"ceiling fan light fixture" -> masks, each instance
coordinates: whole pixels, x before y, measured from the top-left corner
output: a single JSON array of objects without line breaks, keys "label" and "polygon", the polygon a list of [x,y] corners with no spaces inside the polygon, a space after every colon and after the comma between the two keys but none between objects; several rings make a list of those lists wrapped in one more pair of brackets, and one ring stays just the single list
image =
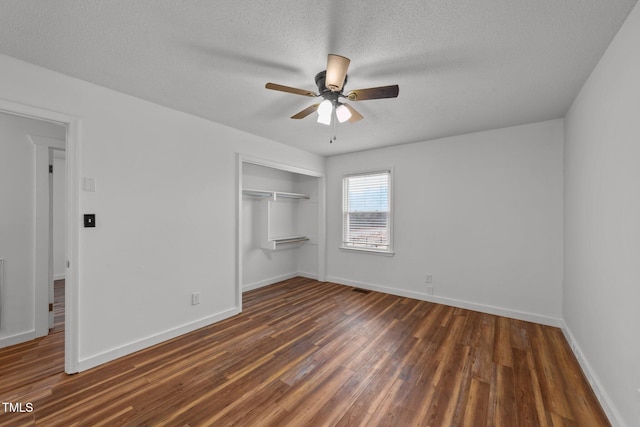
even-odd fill
[{"label": "ceiling fan light fixture", "polygon": [[336,109],[336,115],[339,122],[342,123],[350,119],[352,115],[351,111],[343,104],[340,104]]},{"label": "ceiling fan light fixture", "polygon": [[331,124],[331,114],[328,114],[324,115],[319,115],[317,121],[317,122],[322,124],[329,125]]},{"label": "ceiling fan light fixture", "polygon": [[319,93],[273,83],[267,83],[264,88],[272,90],[311,97],[322,97],[322,102],[311,105],[293,115],[290,119],[302,119],[310,115],[316,110],[318,114],[317,122],[322,124],[329,125],[346,122],[355,123],[365,118],[357,110],[347,103],[340,102],[341,97],[353,101],[362,101],[374,99],[397,98],[399,91],[399,85],[392,85],[352,90],[345,95],[342,90],[348,79],[347,72],[351,59],[338,55],[328,54],[327,69],[316,74],[315,81]]},{"label": "ceiling fan light fixture", "polygon": [[330,115],[332,111],[332,106],[333,108],[331,101],[327,99],[324,99],[319,105],[317,109],[317,111],[320,116],[326,115]]},{"label": "ceiling fan light fixture", "polygon": [[327,89],[333,92],[341,92],[347,72],[350,63],[350,59],[339,55],[329,54],[327,64],[325,85]]},{"label": "ceiling fan light fixture", "polygon": [[317,109],[318,115],[317,123],[318,122],[329,126],[331,122],[331,118],[333,110],[333,106],[330,100],[326,99],[321,102]]}]

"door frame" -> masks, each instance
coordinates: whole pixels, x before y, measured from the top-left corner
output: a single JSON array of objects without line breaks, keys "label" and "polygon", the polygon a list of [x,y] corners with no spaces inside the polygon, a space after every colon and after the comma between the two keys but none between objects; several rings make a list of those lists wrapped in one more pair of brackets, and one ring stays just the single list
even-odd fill
[{"label": "door frame", "polygon": [[[69,374],[78,372],[79,350],[78,338],[79,334],[78,316],[79,310],[78,274],[79,232],[80,219],[79,210],[79,160],[80,130],[81,122],[79,118],[68,114],[6,100],[0,98],[0,112],[64,125],[67,129],[65,142],[66,160],[66,181],[65,185],[66,201],[66,257],[67,263],[65,275],[65,372]],[[48,332],[48,314],[44,316],[38,314],[41,310],[41,305],[46,305],[46,310],[42,313],[48,313],[48,289],[40,289],[36,285],[36,333],[44,326]],[[48,253],[49,239],[48,224],[43,233],[38,223],[44,221],[49,222],[48,218],[39,218],[36,214],[36,278],[44,273],[38,273],[38,252],[43,246]],[[36,167],[45,160],[37,154],[44,149],[47,166],[49,159],[49,146],[36,145]],[[48,166],[41,171],[38,167],[36,173],[46,173],[46,191],[48,195]],[[46,258],[47,272],[44,281],[48,281],[48,269],[49,259],[47,254]]]},{"label": "door frame", "polygon": [[[35,249],[34,278],[35,288],[34,292],[35,300],[35,337],[42,337],[47,335],[51,327],[52,313],[49,309],[49,305],[53,303],[52,244],[52,179],[48,169],[52,163],[52,150],[64,150],[66,145],[65,140],[33,135],[27,135],[35,150]],[[41,289],[46,282],[46,293]]]}]

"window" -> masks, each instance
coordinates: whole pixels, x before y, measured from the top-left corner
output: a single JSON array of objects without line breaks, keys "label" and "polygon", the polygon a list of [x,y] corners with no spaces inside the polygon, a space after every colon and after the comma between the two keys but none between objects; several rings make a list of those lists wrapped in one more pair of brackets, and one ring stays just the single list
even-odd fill
[{"label": "window", "polygon": [[344,176],[343,181],[343,239],[342,248],[387,253],[392,253],[391,214],[391,171],[382,171],[363,174]]}]

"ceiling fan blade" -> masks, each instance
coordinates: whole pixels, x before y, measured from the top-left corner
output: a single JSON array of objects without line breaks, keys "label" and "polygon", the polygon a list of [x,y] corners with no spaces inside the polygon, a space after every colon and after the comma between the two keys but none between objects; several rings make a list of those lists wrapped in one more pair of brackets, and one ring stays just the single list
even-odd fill
[{"label": "ceiling fan blade", "polygon": [[326,72],[326,78],[325,82],[326,88],[333,92],[341,92],[350,62],[350,59],[339,55],[329,54],[328,57]]},{"label": "ceiling fan blade", "polygon": [[352,101],[358,101],[374,99],[390,98],[394,98],[398,96],[399,90],[399,85],[389,85],[391,86],[386,86],[364,89],[360,89],[351,91],[347,94],[347,98]]},{"label": "ceiling fan blade", "polygon": [[349,123],[354,123],[364,118],[361,114],[352,107],[349,105],[345,103],[342,104],[351,112],[351,116],[348,120]]},{"label": "ceiling fan blade", "polygon": [[317,110],[319,104],[314,104],[292,116],[291,115],[291,119],[301,119],[306,117]]},{"label": "ceiling fan blade", "polygon": [[273,90],[279,91],[296,94],[304,96],[314,97],[318,96],[315,93],[307,90],[290,87],[273,83],[266,83],[265,88]]}]

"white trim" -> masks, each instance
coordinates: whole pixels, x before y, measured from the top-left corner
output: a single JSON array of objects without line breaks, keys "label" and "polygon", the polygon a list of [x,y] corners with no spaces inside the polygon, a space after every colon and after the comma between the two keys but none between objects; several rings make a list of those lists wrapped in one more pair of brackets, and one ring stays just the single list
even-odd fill
[{"label": "white trim", "polygon": [[54,275],[54,281],[60,280],[64,280],[66,276],[64,275],[66,274],[56,274],[58,275]]},{"label": "white trim", "polygon": [[302,277],[311,279],[318,280],[318,274],[312,273],[297,271],[299,272],[295,272],[286,274],[263,280],[249,284],[243,286],[243,292],[245,292],[264,287],[286,280],[291,279],[297,277]]},{"label": "white trim", "polygon": [[462,300],[431,295],[423,293],[410,291],[379,285],[370,284],[337,277],[329,276],[326,281],[343,285],[356,287],[409,298],[457,307],[510,318],[532,322],[555,327],[560,327],[562,319],[550,317],[532,313],[499,307]]},{"label": "white trim", "polygon": [[243,238],[243,230],[242,225],[243,211],[242,207],[243,203],[243,155],[238,153],[236,156],[236,217],[235,225],[236,237],[236,254],[235,258],[236,264],[236,284],[235,282],[236,305],[240,311],[242,311],[243,273],[243,250],[242,246]]},{"label": "white trim", "polygon": [[65,150],[65,141],[60,139],[42,136],[32,135],[27,136],[34,145],[43,146],[60,150]]},{"label": "white trim", "polygon": [[380,255],[389,257],[393,257],[395,255],[395,251],[387,251],[377,250],[366,248],[362,248],[350,247],[340,246],[339,249],[343,251],[358,253],[372,254],[376,255]]},{"label": "white trim", "polygon": [[318,279],[319,275],[317,274],[299,271],[300,272],[297,272],[296,276],[321,281],[323,281]]},{"label": "white trim", "polygon": [[66,190],[66,256],[67,264],[65,274],[65,372],[69,374],[79,372],[79,313],[80,309],[79,296],[79,242],[80,220],[79,192],[80,184],[80,159],[81,123],[79,119],[70,118],[67,125],[66,152]]},{"label": "white trim", "polygon": [[300,275],[295,272],[293,273],[289,273],[282,275],[266,279],[251,283],[252,284],[247,284],[242,287],[242,291],[245,292],[267,286],[281,281],[290,279]]},{"label": "white trim", "polygon": [[594,370],[591,366],[570,329],[562,318],[560,327],[583,371],[583,372],[608,418],[613,427],[623,427],[625,426],[620,415],[599,379]]},{"label": "white trim", "polygon": [[66,279],[65,290],[65,373],[78,373],[79,348],[79,327],[78,323],[79,307],[77,277],[78,279],[79,227],[79,201],[80,129],[81,125],[80,118],[67,114],[7,100],[0,99],[0,111],[10,114],[66,125],[67,129],[66,144],[65,148],[67,157],[66,168],[66,258],[70,265],[65,274]]},{"label": "white trim", "polygon": [[35,249],[34,274],[34,281],[32,285],[34,296],[34,321],[36,337],[42,337],[47,335],[49,331],[49,313],[48,306],[49,302],[50,272],[51,241],[50,236],[50,182],[48,169],[50,164],[49,157],[49,146],[45,145],[47,139],[55,141],[55,139],[45,138],[37,145],[29,135],[30,140],[34,142],[35,154],[35,188],[34,192],[35,202],[35,234],[34,245]]},{"label": "white trim", "polygon": [[[4,282],[4,259],[0,258],[0,330],[1,332],[4,328],[3,315],[4,310],[3,309],[3,298],[4,292],[3,294]],[[0,347],[2,346],[0,343]]]},{"label": "white trim", "polygon": [[393,168],[385,168],[381,169],[369,170],[360,171],[360,172],[344,174],[343,178],[349,177],[362,176],[376,174],[380,174],[387,173],[391,174],[393,172]]},{"label": "white trim", "polygon": [[0,111],[10,114],[29,118],[33,118],[58,124],[64,124],[68,123],[74,119],[73,117],[63,113],[11,101],[0,98]]},{"label": "white trim", "polygon": [[324,172],[299,167],[286,164],[257,157],[244,154],[238,154],[241,158],[243,163],[248,163],[260,166],[264,166],[281,170],[288,172],[304,175],[316,177],[320,177],[324,176]]},{"label": "white trim", "polygon": [[0,348],[4,348],[10,346],[26,342],[37,338],[36,331],[32,329],[31,331],[23,332],[16,334],[4,337],[0,339]]},{"label": "white trim", "polygon": [[163,342],[197,330],[233,316],[239,314],[240,310],[237,306],[203,318],[141,339],[103,352],[83,359],[79,360],[79,371],[84,371],[119,358],[147,348]]}]

